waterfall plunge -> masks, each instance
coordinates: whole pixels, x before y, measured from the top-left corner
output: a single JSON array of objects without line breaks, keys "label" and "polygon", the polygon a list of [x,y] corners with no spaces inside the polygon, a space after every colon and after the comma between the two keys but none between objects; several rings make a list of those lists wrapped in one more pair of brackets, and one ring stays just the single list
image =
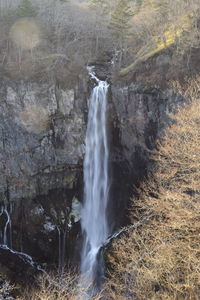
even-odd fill
[{"label": "waterfall plunge", "polygon": [[106,114],[107,108],[107,95],[109,84],[105,81],[101,81],[96,77],[91,68],[89,68],[89,73],[91,77],[97,81],[98,85],[93,90],[89,103],[89,112],[86,139],[86,151],[84,163],[84,202],[82,212],[82,220],[81,222],[84,239],[81,263],[81,272],[83,276],[83,283],[84,287],[89,287],[91,285],[97,284],[98,279],[104,274],[104,264],[100,249],[107,239],[109,234],[107,218],[107,209],[109,189],[108,164],[109,151],[108,151],[107,120]]},{"label": "waterfall plunge", "polygon": [[5,206],[1,206],[0,217],[0,221],[3,222],[3,228],[0,229],[0,245],[6,245],[10,247],[12,247],[12,227],[11,218],[10,214],[12,213],[12,206],[11,204],[9,209],[7,205],[3,205]]}]

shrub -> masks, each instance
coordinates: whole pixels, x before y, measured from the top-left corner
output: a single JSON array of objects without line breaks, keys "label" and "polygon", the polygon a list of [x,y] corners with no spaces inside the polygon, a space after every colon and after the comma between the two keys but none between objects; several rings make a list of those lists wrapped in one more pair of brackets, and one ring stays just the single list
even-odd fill
[{"label": "shrub", "polygon": [[[40,277],[38,281],[38,288],[31,290],[27,290],[19,300],[28,300],[26,299],[33,300],[76,300],[87,299],[88,297],[86,289],[82,289],[79,284],[80,278],[72,273],[65,274],[61,274],[49,274],[51,275],[46,274]],[[101,300],[101,294],[89,298],[92,300]]]}]

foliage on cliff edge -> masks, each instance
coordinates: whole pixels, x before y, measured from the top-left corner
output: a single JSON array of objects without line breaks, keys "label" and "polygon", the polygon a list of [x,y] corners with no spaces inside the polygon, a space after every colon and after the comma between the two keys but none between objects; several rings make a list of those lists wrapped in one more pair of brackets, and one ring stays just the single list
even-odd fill
[{"label": "foliage on cliff edge", "polygon": [[197,300],[200,294],[200,251],[199,247],[200,239],[200,135],[199,131],[200,119],[200,111],[199,90],[200,78],[197,78],[184,87],[184,91],[180,89],[180,85],[173,85],[188,98],[188,104],[178,110],[171,125],[167,130],[162,142],[158,143],[158,150],[152,153],[152,159],[156,162],[156,166],[149,178],[142,184],[138,191],[138,200],[134,200],[132,214],[134,222],[139,221],[142,215],[144,220],[150,216],[150,221],[144,222],[136,229],[130,231],[114,243],[112,252],[109,257],[111,269],[110,292],[110,299],[141,299]]},{"label": "foliage on cliff edge", "polygon": [[[31,79],[41,80],[52,79],[66,86],[73,86],[78,76],[84,71],[87,64],[94,61],[104,65],[108,63],[114,74],[128,75],[138,73],[137,67],[163,52],[173,49],[168,60],[161,61],[162,69],[171,69],[173,74],[178,70],[183,72],[183,66],[187,69],[191,65],[191,69],[198,67],[197,63],[192,64],[192,60],[193,52],[200,47],[199,38],[199,0],[140,0],[136,1],[126,0],[90,0],[79,3],[72,1],[36,0],[17,0],[10,2],[2,0],[0,15],[0,75],[5,75],[14,79]],[[152,69],[147,64],[144,68],[152,73]],[[165,75],[159,74],[158,78]]]}]

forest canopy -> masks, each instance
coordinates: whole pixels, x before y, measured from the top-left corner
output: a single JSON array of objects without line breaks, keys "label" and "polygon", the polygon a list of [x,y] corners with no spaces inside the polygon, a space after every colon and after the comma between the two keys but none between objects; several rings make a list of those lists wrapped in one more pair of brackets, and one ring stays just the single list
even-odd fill
[{"label": "forest canopy", "polygon": [[62,82],[70,81],[69,77],[72,72],[75,79],[90,61],[108,61],[113,64],[114,71],[124,75],[134,70],[137,64],[145,61],[166,48],[175,45],[174,60],[177,64],[191,48],[199,47],[198,18],[198,11],[199,5],[198,0],[179,0],[175,1],[169,0],[122,0],[118,1],[110,0],[67,1],[61,0],[13,0],[15,1],[1,0],[0,5],[0,56],[1,72],[13,78],[20,78],[24,79],[39,76],[43,81],[46,76]]}]

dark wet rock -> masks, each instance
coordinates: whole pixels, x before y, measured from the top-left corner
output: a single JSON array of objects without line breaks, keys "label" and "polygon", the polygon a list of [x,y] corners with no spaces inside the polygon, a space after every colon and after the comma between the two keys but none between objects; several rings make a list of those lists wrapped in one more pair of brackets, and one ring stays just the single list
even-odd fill
[{"label": "dark wet rock", "polygon": [[172,89],[163,90],[155,88],[146,88],[134,83],[132,83],[127,86],[116,84],[111,85],[110,117],[112,125],[111,128],[111,153],[112,175],[112,201],[110,211],[115,214],[118,225],[123,221],[127,220],[125,212],[130,202],[129,200],[133,193],[133,189],[147,173],[152,166],[149,156],[151,150],[154,149],[156,141],[162,137],[165,129],[171,120],[169,116],[169,112],[174,112],[177,106],[185,101],[181,96],[174,93]]},{"label": "dark wet rock", "polygon": [[43,272],[40,266],[33,261],[31,257],[23,253],[17,252],[14,251],[5,246],[0,246],[0,263],[1,269],[4,268],[4,273],[6,269],[6,272],[13,281],[20,283],[26,282],[32,285],[38,275],[42,274]]},{"label": "dark wet rock", "polygon": [[[25,251],[41,261],[58,262],[59,248],[64,247],[65,240],[70,238],[75,243],[77,233],[74,228],[79,227],[75,225],[73,229],[73,236],[70,236],[70,213],[74,197],[81,202],[82,194],[82,164],[84,153],[84,147],[87,113],[87,99],[88,95],[86,79],[81,77],[73,89],[65,90],[54,84],[18,81],[12,81],[5,78],[0,81],[0,207],[6,207],[11,219],[12,227],[8,226],[6,233],[4,231],[7,220],[5,213],[0,214],[0,244],[6,234],[10,246],[19,251]],[[68,248],[67,252],[72,251]]]},{"label": "dark wet rock", "polygon": [[105,62],[97,61],[93,62],[95,63],[90,63],[90,65],[94,67],[94,71],[96,75],[100,80],[105,81],[105,80],[110,81],[111,75],[111,64],[109,63],[105,64]]},{"label": "dark wet rock", "polygon": [[154,148],[156,139],[162,136],[166,127],[170,120],[169,113],[175,111],[175,107],[179,104],[183,102],[183,98],[179,95],[176,94],[170,89],[164,91],[154,88],[148,88],[146,89],[133,84],[132,84],[127,87],[112,86],[112,97],[114,109],[116,114],[115,115],[116,128],[118,129],[120,137],[120,142],[123,152],[121,155],[121,159],[126,159],[132,169],[135,165],[135,164],[144,158],[146,152]]}]

